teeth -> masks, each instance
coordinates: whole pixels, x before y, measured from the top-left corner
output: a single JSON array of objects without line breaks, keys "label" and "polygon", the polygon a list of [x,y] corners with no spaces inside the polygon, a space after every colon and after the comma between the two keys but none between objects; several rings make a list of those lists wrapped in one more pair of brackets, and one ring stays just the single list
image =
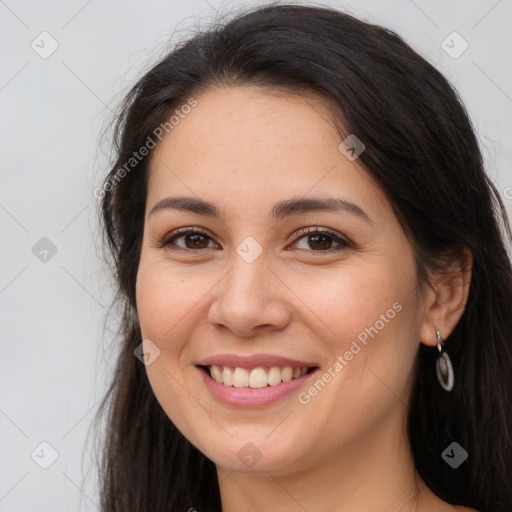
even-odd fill
[{"label": "teeth", "polygon": [[290,367],[285,367],[281,372],[281,378],[283,382],[288,382],[292,380],[293,374],[293,369]]},{"label": "teeth", "polygon": [[211,371],[212,376],[217,382],[221,383],[223,382],[223,378],[220,369],[216,366],[212,366]]},{"label": "teeth", "polygon": [[281,383],[281,369],[278,367],[271,367],[269,373],[268,372],[267,383],[271,386],[273,386]]},{"label": "teeth", "polygon": [[233,386],[236,387],[248,387],[249,385],[249,376],[248,371],[242,368],[235,368],[234,372],[233,373]]},{"label": "teeth", "polygon": [[222,380],[220,381],[219,382],[229,386],[233,386],[233,371],[232,369],[228,367],[224,367],[222,374]]},{"label": "teeth", "polygon": [[249,378],[249,387],[254,388],[259,388],[266,387],[268,378],[267,374],[263,368],[256,368],[251,371]]},{"label": "teeth", "polygon": [[290,367],[271,367],[268,372],[262,367],[255,368],[251,370],[247,370],[243,368],[233,368],[214,365],[209,367],[210,375],[215,381],[224,385],[238,387],[262,388],[267,386],[274,386],[284,382],[288,382],[304,375],[308,372],[308,367],[298,367],[294,368]]}]

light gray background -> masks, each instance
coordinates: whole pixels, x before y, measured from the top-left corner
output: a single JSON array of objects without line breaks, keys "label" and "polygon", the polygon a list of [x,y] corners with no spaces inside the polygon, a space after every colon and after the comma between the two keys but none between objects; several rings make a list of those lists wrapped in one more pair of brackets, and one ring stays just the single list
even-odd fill
[{"label": "light gray background", "polygon": [[[112,334],[102,326],[113,293],[97,253],[96,201],[92,192],[107,169],[106,158],[100,148],[101,131],[121,96],[156,59],[169,37],[182,38],[198,22],[209,22],[219,8],[224,15],[241,6],[258,5],[254,2],[180,1],[174,0],[145,2],[85,0],[51,2],[0,0],[0,61],[1,153],[0,221],[2,230],[0,280],[1,333],[0,460],[0,512],[97,510],[98,498],[95,469],[91,466],[92,446],[84,444],[89,426],[105,389],[113,361]],[[324,2],[393,29],[432,62],[451,80],[461,94],[479,134],[489,174],[498,186],[512,216],[511,130],[512,94],[512,66],[511,0],[436,1],[416,0],[366,0]],[[470,46],[459,58],[453,60],[440,45],[451,32],[458,31]],[[45,30],[58,42],[58,49],[45,60],[30,45]],[[48,237],[59,251],[42,263],[31,250],[42,237]],[[59,454],[49,469],[42,469],[31,457],[41,462],[50,461],[51,451],[39,443],[48,442]]]}]

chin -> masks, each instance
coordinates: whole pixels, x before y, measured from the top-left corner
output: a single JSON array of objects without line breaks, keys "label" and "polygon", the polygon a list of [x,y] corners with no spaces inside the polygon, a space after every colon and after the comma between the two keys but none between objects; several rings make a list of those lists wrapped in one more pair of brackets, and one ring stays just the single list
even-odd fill
[{"label": "chin", "polygon": [[230,471],[251,473],[268,472],[280,472],[297,463],[301,455],[297,451],[297,446],[304,446],[299,440],[295,441],[289,436],[286,443],[279,443],[274,436],[271,440],[267,430],[264,435],[258,436],[246,436],[243,440],[239,437],[226,439],[224,443],[212,445],[209,441],[199,449],[207,457],[217,465]]}]

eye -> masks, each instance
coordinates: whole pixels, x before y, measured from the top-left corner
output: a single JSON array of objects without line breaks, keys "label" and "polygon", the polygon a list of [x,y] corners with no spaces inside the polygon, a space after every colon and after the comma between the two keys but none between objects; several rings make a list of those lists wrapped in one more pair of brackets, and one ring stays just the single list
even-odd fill
[{"label": "eye", "polygon": [[[351,244],[337,233],[326,228],[320,229],[316,227],[309,227],[299,230],[293,242],[295,244],[305,238],[305,243],[310,247],[316,249],[312,252],[327,252],[338,251],[352,246]],[[332,241],[338,243],[341,247],[332,249]],[[306,249],[299,249],[308,251],[307,246]]]},{"label": "eye", "polygon": [[[159,241],[158,246],[161,248],[171,245],[175,245],[179,249],[185,250],[202,249],[208,248],[208,242],[204,243],[207,239],[211,240],[211,237],[204,232],[194,228],[181,228],[172,232]],[[174,242],[183,238],[185,246],[176,245]]]},{"label": "eye", "polygon": [[[351,244],[336,232],[330,230],[325,228],[319,229],[316,227],[309,227],[298,230],[292,244],[296,244],[307,237],[306,243],[314,251],[308,250],[308,247],[300,249],[309,252],[327,252],[338,251],[352,246]],[[170,233],[158,242],[158,247],[162,247],[175,246],[171,249],[190,251],[197,249],[208,249],[209,241],[213,242],[212,238],[205,232],[195,228],[181,228]],[[341,247],[332,249],[332,243],[333,241]],[[183,239],[183,245],[176,244],[176,240]]]}]

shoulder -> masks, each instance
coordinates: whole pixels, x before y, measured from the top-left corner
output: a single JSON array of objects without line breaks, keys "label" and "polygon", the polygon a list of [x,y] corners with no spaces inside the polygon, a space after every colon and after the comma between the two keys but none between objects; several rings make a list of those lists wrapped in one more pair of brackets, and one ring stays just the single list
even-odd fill
[{"label": "shoulder", "polygon": [[457,512],[481,512],[477,510],[476,509],[462,506],[454,506],[454,510]]}]

